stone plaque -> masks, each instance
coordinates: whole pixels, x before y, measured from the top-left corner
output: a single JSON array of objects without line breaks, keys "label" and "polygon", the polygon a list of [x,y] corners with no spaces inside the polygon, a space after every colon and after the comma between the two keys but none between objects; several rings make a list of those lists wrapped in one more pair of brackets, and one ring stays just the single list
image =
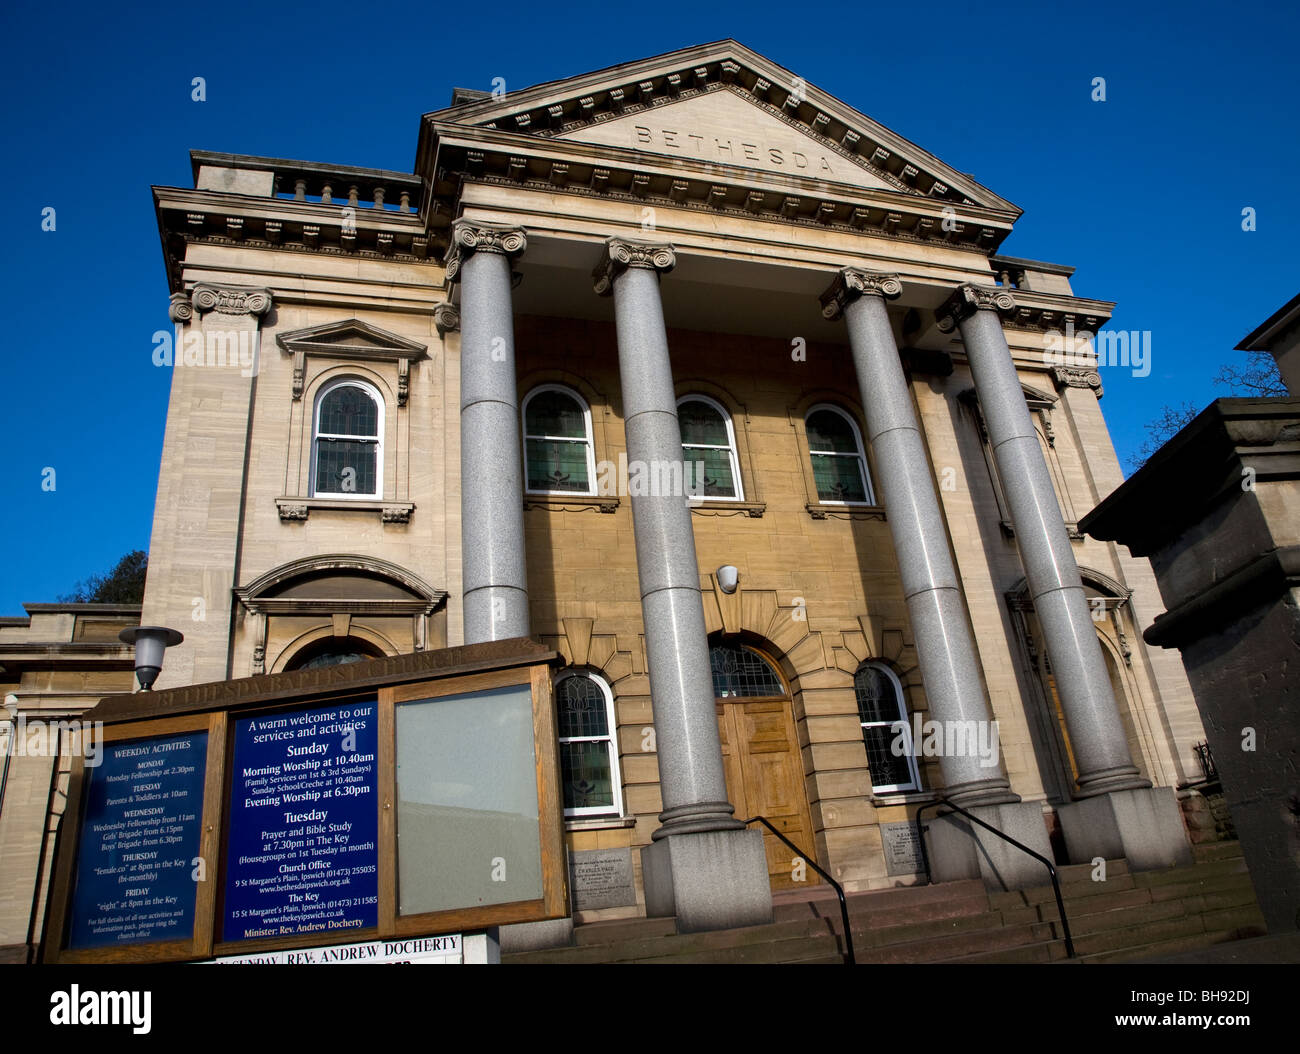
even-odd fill
[{"label": "stone plaque", "polygon": [[633,883],[630,848],[606,850],[575,851],[570,854],[570,881],[575,909],[592,909],[635,905],[636,899]]},{"label": "stone plaque", "polygon": [[910,822],[894,822],[880,825],[888,875],[907,875],[921,873],[923,869],[915,824]]}]

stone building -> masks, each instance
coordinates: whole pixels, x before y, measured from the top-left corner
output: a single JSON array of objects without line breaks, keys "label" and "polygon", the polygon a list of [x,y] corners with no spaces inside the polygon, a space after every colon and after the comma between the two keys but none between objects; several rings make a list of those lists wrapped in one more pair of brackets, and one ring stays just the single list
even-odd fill
[{"label": "stone building", "polygon": [[[819,881],[779,842],[737,822],[763,813],[851,891],[916,881],[907,823],[941,792],[1059,860],[1124,855],[1134,867],[1169,865],[1189,854],[1177,802],[1190,796],[1203,729],[1178,657],[1145,644],[1140,633],[1162,606],[1148,562],[1078,533],[1077,520],[1123,481],[1102,416],[1095,363],[1050,350],[1106,323],[1114,304],[1074,295],[1070,267],[998,254],[1022,211],[1005,198],[771,61],[729,39],[501,95],[456,90],[450,106],[421,118],[413,174],[194,151],[194,187],[154,187],[176,330],[159,335],[156,359],[174,367],[142,621],[182,629],[186,642],[169,653],[159,688],[526,634],[558,649],[568,664],[557,680],[568,842],[575,862],[598,861],[611,879],[576,889],[581,920],[673,911],[692,929],[764,919],[772,890]],[[937,875],[1018,885],[1031,866],[936,823],[931,851]]]},{"label": "stone building", "polygon": [[73,749],[93,749],[94,743],[83,739],[79,716],[106,695],[131,691],[134,684],[132,649],[117,638],[122,630],[139,624],[140,605],[85,603],[30,603],[25,616],[0,617],[0,691],[5,707],[0,713],[0,962],[25,962],[42,933],[58,822],[67,788],[68,759]]}]

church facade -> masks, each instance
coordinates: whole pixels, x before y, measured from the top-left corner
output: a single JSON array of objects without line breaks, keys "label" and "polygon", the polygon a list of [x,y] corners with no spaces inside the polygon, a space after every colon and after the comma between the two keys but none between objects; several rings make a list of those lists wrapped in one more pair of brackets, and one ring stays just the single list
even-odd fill
[{"label": "church facade", "polygon": [[[675,912],[700,928],[762,918],[767,892],[819,881],[797,853],[740,822],[762,814],[851,891],[916,881],[910,824],[919,805],[945,795],[1064,861],[1158,849],[1149,867],[1182,858],[1204,731],[1178,658],[1141,640],[1162,604],[1147,562],[1077,532],[1077,521],[1123,481],[1098,403],[1103,389],[1094,361],[1059,353],[1075,335],[1104,328],[1114,305],[1073,294],[1070,268],[999,254],[1021,211],[1010,202],[787,70],[729,40],[505,94],[456,91],[452,106],[422,118],[413,174],[195,151],[193,187],[154,187],[175,329],[156,335],[155,361],[174,370],[141,622],[182,629],[158,688],[526,635],[564,656],[555,681],[568,849],[614,878],[574,884],[574,915],[586,919]],[[936,832],[935,875],[1017,882],[1017,869]],[[710,883],[737,892],[721,909],[700,888]]]}]

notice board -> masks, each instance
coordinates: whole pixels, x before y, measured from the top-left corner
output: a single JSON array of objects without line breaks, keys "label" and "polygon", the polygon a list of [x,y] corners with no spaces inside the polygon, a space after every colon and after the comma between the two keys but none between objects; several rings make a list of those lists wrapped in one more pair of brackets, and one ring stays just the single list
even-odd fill
[{"label": "notice board", "polygon": [[568,912],[551,676],[557,654],[526,638],[106,699],[85,718],[103,722],[103,744],[93,764],[75,758],[68,805],[58,838],[50,920],[41,957],[50,962],[199,961],[257,956],[351,942],[396,941],[562,917]]}]

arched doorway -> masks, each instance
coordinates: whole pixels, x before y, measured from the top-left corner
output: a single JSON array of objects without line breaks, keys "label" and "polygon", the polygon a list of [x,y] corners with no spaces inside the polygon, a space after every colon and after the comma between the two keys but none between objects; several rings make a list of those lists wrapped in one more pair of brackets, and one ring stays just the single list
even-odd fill
[{"label": "arched doorway", "polygon": [[[741,820],[761,814],[805,853],[815,854],[815,841],[805,787],[804,768],[788,689],[773,663],[757,650],[738,643],[716,642],[709,648],[717,718],[729,798]],[[787,846],[764,829],[764,841],[772,890],[799,888],[821,882],[814,869],[800,864]]]}]

